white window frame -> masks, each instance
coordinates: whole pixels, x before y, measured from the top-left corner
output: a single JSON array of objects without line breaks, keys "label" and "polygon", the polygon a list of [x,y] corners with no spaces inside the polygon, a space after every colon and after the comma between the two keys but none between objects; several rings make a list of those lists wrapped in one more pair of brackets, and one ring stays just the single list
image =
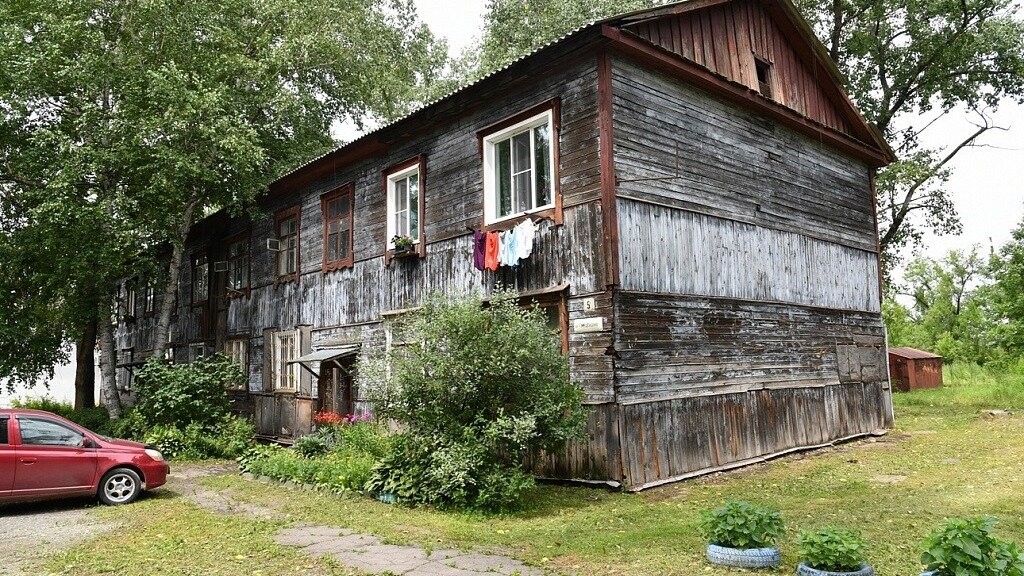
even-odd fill
[{"label": "white window frame", "polygon": [[[423,215],[419,213],[420,203],[423,192],[423,180],[419,164],[419,162],[410,167],[387,175],[387,249],[394,249],[394,237],[398,233],[395,218],[397,214],[396,195],[396,185],[398,181],[406,179],[416,174],[418,183],[418,192],[415,207],[418,216],[417,220],[419,229],[415,235],[410,235],[415,245],[419,243],[420,234],[423,224]],[[406,220],[407,228],[410,211],[414,208],[411,204],[407,206]]]},{"label": "white window frame", "polygon": [[[299,386],[299,367],[298,363],[288,364],[288,362],[299,357],[300,341],[299,331],[278,332],[274,336],[274,354],[273,363],[274,391],[297,391]],[[285,347],[282,342],[291,338],[290,355],[283,355]]]},{"label": "white window frame", "polygon": [[248,377],[248,338],[231,338],[224,341],[224,353],[241,367],[243,373]]},{"label": "white window frame", "polygon": [[[556,180],[557,176],[555,164],[555,135],[553,111],[549,109],[523,121],[483,137],[484,159],[484,195],[485,223],[490,224],[507,220],[531,213],[555,207],[557,190]],[[541,206],[534,206],[527,210],[519,212],[514,211],[516,198],[512,198],[513,212],[503,216],[498,215],[499,203],[496,177],[495,144],[544,124],[549,125],[549,172],[551,180],[551,199],[549,203]],[[530,155],[531,163],[531,206],[536,197],[536,151],[534,145],[534,139],[530,137],[531,149]]]}]

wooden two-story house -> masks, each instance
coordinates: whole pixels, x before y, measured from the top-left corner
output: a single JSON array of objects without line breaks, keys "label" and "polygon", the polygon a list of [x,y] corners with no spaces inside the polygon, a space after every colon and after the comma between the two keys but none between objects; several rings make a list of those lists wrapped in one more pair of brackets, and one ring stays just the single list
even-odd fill
[{"label": "wooden two-story house", "polygon": [[[309,431],[313,412],[373,410],[351,375],[357,358],[397,344],[389,323],[434,292],[488,294],[499,284],[515,286],[528,302],[540,304],[562,336],[572,378],[582,386],[591,409],[587,440],[532,462],[541,474],[642,488],[865,434],[892,424],[880,298],[879,255],[874,207],[874,173],[891,159],[891,151],[845,96],[838,71],[789,0],[690,0],[592,23],[488,76],[304,165],[275,181],[258,205],[265,217],[236,219],[220,212],[195,225],[188,242],[173,333],[175,362],[220,349],[238,360],[248,375],[248,388],[236,393],[264,437],[287,440]],[[480,271],[474,265],[474,231],[510,229],[527,217],[537,223],[532,254],[515,265]],[[145,358],[153,320],[141,311],[155,297],[148,293],[135,301],[135,321],[120,326],[119,343],[126,366]],[[397,233],[415,240],[410,253],[396,253],[392,240]]]}]

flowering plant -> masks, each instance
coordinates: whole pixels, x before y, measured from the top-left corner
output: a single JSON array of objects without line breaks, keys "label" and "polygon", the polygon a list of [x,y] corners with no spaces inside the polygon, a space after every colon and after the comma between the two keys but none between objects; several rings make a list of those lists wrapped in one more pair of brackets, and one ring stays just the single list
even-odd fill
[{"label": "flowering plant", "polygon": [[361,422],[367,422],[371,420],[373,416],[369,413],[355,414],[348,414],[342,415],[336,412],[331,412],[324,410],[316,413],[313,417],[314,422],[319,424],[334,425],[349,425]]}]

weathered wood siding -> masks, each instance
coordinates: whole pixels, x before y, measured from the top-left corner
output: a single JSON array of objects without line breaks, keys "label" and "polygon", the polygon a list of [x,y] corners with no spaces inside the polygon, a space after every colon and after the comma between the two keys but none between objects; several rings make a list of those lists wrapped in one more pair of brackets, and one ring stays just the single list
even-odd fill
[{"label": "weathered wood siding", "polygon": [[883,384],[876,382],[807,388],[764,389],[723,395],[703,396],[621,406],[625,484],[632,489],[639,489],[712,471],[745,465],[798,448],[820,446],[886,426]]},{"label": "weathered wood siding", "polygon": [[616,59],[611,68],[621,285],[615,296],[615,393],[619,407],[624,483],[637,489],[871,431],[891,423],[879,297],[877,259],[869,169],[865,164],[804,136],[624,59]]},{"label": "weathered wood siding", "polygon": [[778,24],[770,16],[760,1],[747,0],[726,3],[677,15],[649,20],[632,25],[626,28],[644,39],[695,62],[724,77],[756,91],[759,87],[754,55],[771,63],[772,99],[830,128],[852,135],[852,129],[835,102],[835,97],[824,90],[823,74],[815,75],[814,64],[807,56],[801,56]]},{"label": "weathered wood siding", "polygon": [[[720,101],[708,94],[619,58],[613,62],[613,114],[615,129],[615,169],[619,196],[663,205],[803,235],[870,252],[876,251],[869,169],[863,162],[849,157],[792,130]],[[622,251],[631,248],[623,242]]]},{"label": "weathered wood siding", "polygon": [[753,300],[787,302],[817,306],[878,312],[880,308],[876,254],[797,234],[678,209],[619,198],[618,211],[622,248],[620,252],[622,289],[648,292],[732,297]]}]

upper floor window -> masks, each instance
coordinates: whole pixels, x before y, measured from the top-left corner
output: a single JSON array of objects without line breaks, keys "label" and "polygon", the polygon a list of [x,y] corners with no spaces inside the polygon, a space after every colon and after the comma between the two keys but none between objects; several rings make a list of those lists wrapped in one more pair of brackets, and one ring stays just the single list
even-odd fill
[{"label": "upper floor window", "polygon": [[250,281],[249,276],[250,272],[249,251],[249,239],[247,235],[230,241],[228,245],[227,258],[227,286],[229,290],[240,291],[249,288]]},{"label": "upper floor window", "polygon": [[388,249],[395,249],[395,238],[399,236],[410,238],[414,244],[420,243],[421,201],[421,174],[420,163],[417,159],[412,166],[401,168],[387,176],[387,227]]},{"label": "upper floor window", "polygon": [[192,266],[192,303],[202,303],[208,301],[209,283],[209,266],[207,253],[193,255]]},{"label": "upper floor window", "polygon": [[553,111],[550,109],[483,137],[485,202],[486,222],[490,223],[538,210],[555,207],[555,198],[553,176],[555,172],[553,146]]},{"label": "upper floor window", "polygon": [[321,201],[324,223],[323,240],[324,244],[323,267],[325,271],[353,265],[352,245],[353,241],[353,186],[349,184],[338,190],[322,196]]},{"label": "upper floor window", "polygon": [[125,318],[132,318],[135,316],[136,306],[136,292],[137,288],[135,280],[132,280],[125,282],[124,287],[125,292],[124,307],[122,314]]},{"label": "upper floor window", "polygon": [[144,290],[144,314],[151,314],[155,313],[155,292],[156,288],[153,282],[146,283]]},{"label": "upper floor window", "polygon": [[299,226],[300,220],[299,207],[295,208],[279,213],[276,218],[276,232],[278,243],[278,249],[276,253],[276,268],[278,279],[297,279],[299,266]]}]

